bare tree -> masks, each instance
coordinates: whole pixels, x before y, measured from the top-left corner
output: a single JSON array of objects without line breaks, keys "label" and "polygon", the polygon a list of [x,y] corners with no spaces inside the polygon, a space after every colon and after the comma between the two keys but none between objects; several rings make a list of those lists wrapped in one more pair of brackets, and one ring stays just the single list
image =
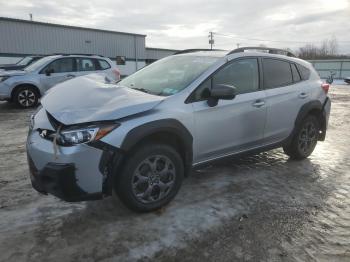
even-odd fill
[{"label": "bare tree", "polygon": [[328,40],[328,47],[329,55],[333,55],[333,56],[338,54],[338,42],[335,36],[333,36],[332,39]]},{"label": "bare tree", "polygon": [[307,44],[304,46],[299,48],[299,52],[298,53],[300,58],[307,59],[321,59],[334,58],[338,56],[338,44],[337,40],[335,36],[334,36],[330,39],[324,39],[320,46],[317,46],[313,44]]}]

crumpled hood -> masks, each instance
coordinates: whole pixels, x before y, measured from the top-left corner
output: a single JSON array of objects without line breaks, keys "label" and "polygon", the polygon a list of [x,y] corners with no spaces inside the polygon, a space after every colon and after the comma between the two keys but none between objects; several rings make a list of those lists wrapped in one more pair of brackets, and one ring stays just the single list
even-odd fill
[{"label": "crumpled hood", "polygon": [[46,111],[50,113],[56,120],[66,125],[97,121],[109,120],[113,120],[150,110],[160,103],[166,97],[162,97],[148,94],[128,88],[108,83],[104,76],[95,74],[93,75],[79,77],[62,83],[49,90],[43,98],[41,102]]},{"label": "crumpled hood", "polygon": [[0,70],[0,76],[19,76],[27,74],[27,72],[22,70],[9,70],[7,71],[3,70],[5,71]]}]

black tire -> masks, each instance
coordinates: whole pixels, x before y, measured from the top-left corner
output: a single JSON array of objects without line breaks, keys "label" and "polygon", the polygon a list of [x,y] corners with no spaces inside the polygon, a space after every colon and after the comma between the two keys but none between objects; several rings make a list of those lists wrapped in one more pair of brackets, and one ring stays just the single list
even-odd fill
[{"label": "black tire", "polygon": [[177,194],[181,186],[184,176],[184,166],[182,158],[176,150],[170,146],[162,144],[144,144],[131,152],[128,156],[121,173],[116,176],[114,190],[124,204],[132,210],[139,212],[147,212],[159,209],[169,203]]},{"label": "black tire", "polygon": [[15,90],[12,100],[14,102],[20,107],[23,108],[28,108],[37,106],[39,99],[40,94],[39,94],[37,90],[31,86],[21,86]]},{"label": "black tire", "polygon": [[304,159],[311,155],[315,148],[318,140],[319,132],[319,123],[316,117],[312,115],[307,115],[304,119],[301,124],[297,129],[294,135],[290,144],[283,147],[284,152],[293,159],[299,160]]}]

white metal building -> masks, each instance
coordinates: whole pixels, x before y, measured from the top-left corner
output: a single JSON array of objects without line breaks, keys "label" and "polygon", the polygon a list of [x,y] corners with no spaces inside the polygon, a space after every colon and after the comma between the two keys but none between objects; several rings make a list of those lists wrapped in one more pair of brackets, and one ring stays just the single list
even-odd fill
[{"label": "white metal building", "polygon": [[122,75],[128,75],[145,66],[147,58],[148,63],[152,62],[160,58],[170,55],[176,51],[167,49],[145,48],[145,41],[146,35],[87,28],[24,20],[0,17],[0,63],[13,62],[26,55],[45,55],[61,53],[92,54],[102,55],[110,58],[115,61],[118,61],[118,67],[121,71]]}]

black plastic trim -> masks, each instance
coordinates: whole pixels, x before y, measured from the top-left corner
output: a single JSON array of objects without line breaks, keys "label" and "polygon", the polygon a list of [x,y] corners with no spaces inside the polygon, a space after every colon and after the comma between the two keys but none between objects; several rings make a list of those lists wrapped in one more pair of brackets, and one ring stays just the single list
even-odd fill
[{"label": "black plastic trim", "polygon": [[226,55],[229,55],[237,53],[243,52],[246,50],[253,50],[268,51],[268,53],[273,54],[285,55],[289,57],[296,57],[292,52],[282,49],[273,48],[267,47],[243,47],[235,49],[231,51]]},{"label": "black plastic trim", "polygon": [[99,170],[103,177],[102,191],[103,195],[111,195],[114,182],[114,180],[117,176],[118,172],[120,172],[122,161],[124,160],[124,156],[125,152],[122,150],[112,145],[106,143],[100,140],[88,143],[88,145],[94,147],[103,151],[99,164]]},{"label": "black plastic trim", "polygon": [[49,193],[65,201],[69,202],[73,202],[89,200],[96,200],[102,198],[102,193],[88,193],[83,190],[79,187],[77,183],[77,179],[75,174],[76,168],[73,163],[64,164],[60,163],[53,163],[51,162],[45,165],[45,167],[40,171],[36,168],[32,160],[28,154],[28,162],[30,167],[31,177],[31,182],[34,189],[41,193],[45,194]]},{"label": "black plastic trim", "polygon": [[318,111],[322,112],[323,105],[322,104],[319,100],[315,100],[307,103],[302,106],[297,116],[295,123],[295,127],[299,127],[303,120],[306,116],[307,115],[313,110],[320,110]]},{"label": "black plastic trim", "polygon": [[192,166],[193,156],[193,138],[191,134],[183,124],[177,120],[173,119],[161,119],[163,120],[158,120],[143,124],[129,131],[124,140],[120,148],[124,151],[130,151],[133,146],[134,146],[148,136],[162,132],[167,132],[173,134],[177,137],[182,141],[186,151],[185,162],[186,167]]},{"label": "black plastic trim", "polygon": [[283,141],[264,146],[241,152],[235,153],[211,160],[206,161],[202,163],[195,164],[192,168],[192,170],[200,169],[200,168],[213,164],[222,162],[228,160],[232,160],[245,156],[252,155],[278,148],[283,146],[287,144],[289,140],[288,139],[290,138],[288,138],[284,140]]}]

